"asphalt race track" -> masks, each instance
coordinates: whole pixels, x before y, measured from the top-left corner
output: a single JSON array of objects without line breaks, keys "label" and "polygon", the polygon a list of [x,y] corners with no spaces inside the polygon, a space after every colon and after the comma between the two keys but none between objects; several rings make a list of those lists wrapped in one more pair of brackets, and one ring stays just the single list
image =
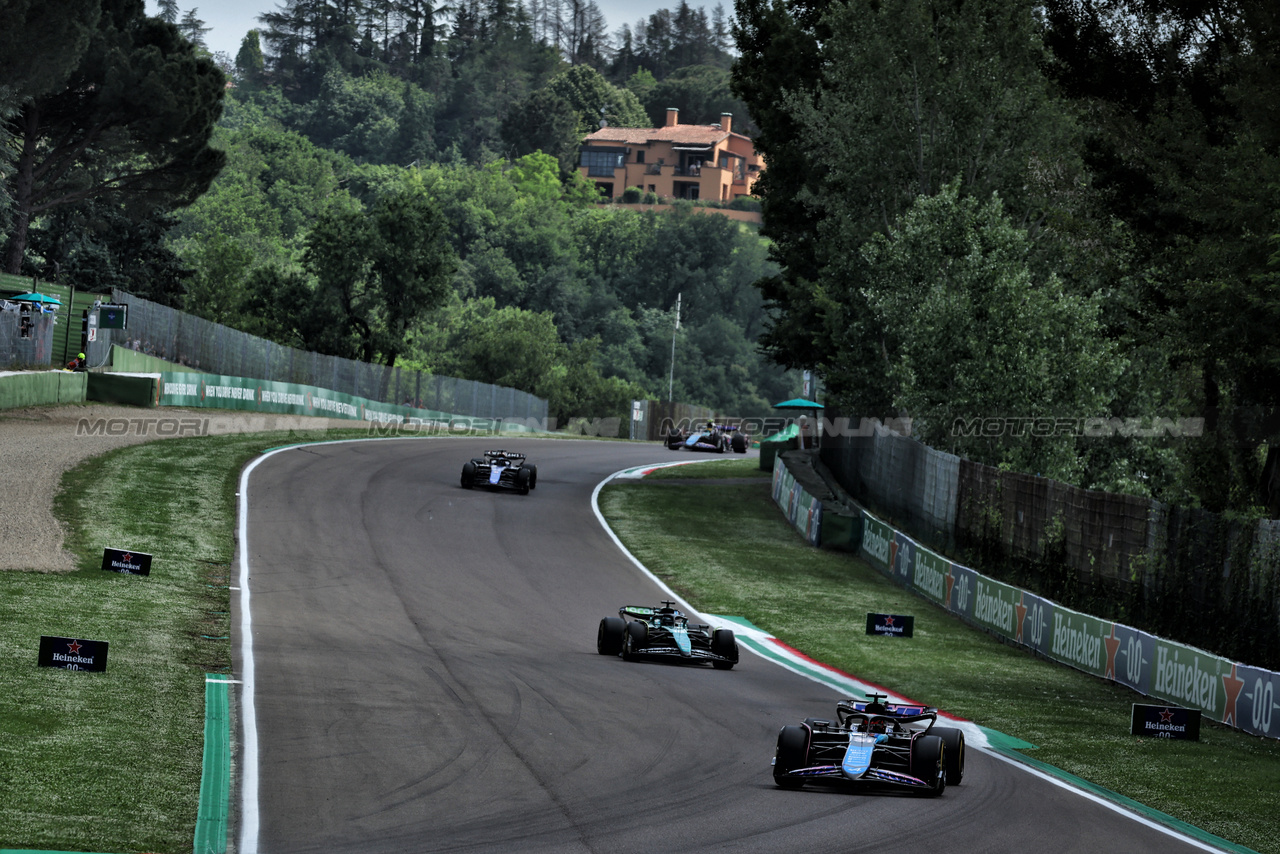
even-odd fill
[{"label": "asphalt race track", "polygon": [[658,445],[503,438],[500,446],[526,453],[539,468],[537,488],[528,496],[459,487],[461,464],[497,442],[490,438],[377,441],[313,446],[281,452],[258,464],[249,480],[248,533],[255,739],[259,757],[256,802],[234,817],[259,831],[239,840],[241,854],[300,852],[806,852],[1173,852],[1202,850],[984,753],[969,751],[965,783],[936,799],[775,788],[769,767],[779,726],[833,713],[837,694],[746,652],[735,670],[627,662],[595,653],[597,623],[624,604],[653,605],[663,594],[618,550],[596,521],[589,497],[598,482],[624,467],[681,458]]}]

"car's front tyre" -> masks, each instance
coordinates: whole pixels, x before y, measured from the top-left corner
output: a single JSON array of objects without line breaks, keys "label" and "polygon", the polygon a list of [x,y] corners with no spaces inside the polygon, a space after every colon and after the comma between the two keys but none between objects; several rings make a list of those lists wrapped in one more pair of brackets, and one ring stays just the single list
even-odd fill
[{"label": "car's front tyre", "polygon": [[476,465],[473,461],[469,461],[462,466],[461,481],[461,486],[467,489],[471,489],[474,483],[476,469]]},{"label": "car's front tyre", "polygon": [[803,787],[805,780],[801,778],[788,776],[789,772],[806,766],[809,740],[809,734],[804,726],[783,726],[779,733],[773,771],[775,783],[782,788],[797,789]]},{"label": "car's front tyre", "polygon": [[619,617],[605,617],[601,621],[598,631],[597,648],[598,653],[602,655],[616,655],[622,652],[626,630],[626,623]]},{"label": "car's front tyre", "polygon": [[942,794],[947,784],[945,761],[945,746],[942,738],[935,735],[924,735],[915,739],[911,746],[910,761],[910,774],[930,784],[928,789],[920,790],[920,794],[927,796],[937,796]]},{"label": "car's front tyre", "polygon": [[940,737],[944,744],[944,750],[946,778],[947,785],[959,785],[962,781],[964,775],[965,751],[965,740],[963,731],[957,728],[933,727],[929,732]]},{"label": "car's front tyre", "polygon": [[712,653],[726,660],[716,660],[712,661],[714,669],[731,670],[738,661],[738,649],[733,631],[729,629],[717,629],[712,633],[711,648]]}]

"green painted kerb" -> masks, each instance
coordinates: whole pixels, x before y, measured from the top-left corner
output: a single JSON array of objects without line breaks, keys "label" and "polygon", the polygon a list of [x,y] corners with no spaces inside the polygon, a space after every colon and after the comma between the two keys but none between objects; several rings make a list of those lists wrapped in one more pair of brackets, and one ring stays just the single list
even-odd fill
[{"label": "green painted kerb", "polygon": [[219,674],[206,674],[206,706],[203,763],[199,802],[193,847],[195,854],[223,854],[227,849],[227,834],[230,776],[230,731],[228,682]]},{"label": "green painted kerb", "polygon": [[[206,706],[203,763],[198,812],[193,843],[193,854],[224,854],[227,850],[230,777],[230,728],[228,680],[221,674],[206,674]],[[0,854],[89,854],[86,852],[74,852],[0,848]]]}]

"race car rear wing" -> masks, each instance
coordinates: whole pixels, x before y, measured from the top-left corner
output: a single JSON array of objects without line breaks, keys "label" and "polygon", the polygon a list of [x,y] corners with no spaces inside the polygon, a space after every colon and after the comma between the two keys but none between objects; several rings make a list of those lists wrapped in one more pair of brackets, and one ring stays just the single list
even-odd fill
[{"label": "race car rear wing", "polygon": [[837,717],[841,726],[852,730],[860,721],[868,725],[879,722],[904,724],[925,721],[929,722],[926,732],[935,725],[938,717],[936,709],[917,705],[877,704],[879,708],[868,709],[872,704],[847,700],[837,703]]},{"label": "race car rear wing", "polygon": [[485,457],[492,457],[501,456],[514,461],[518,460],[521,461],[527,459],[525,454],[498,449],[499,450],[487,450],[483,453]]}]

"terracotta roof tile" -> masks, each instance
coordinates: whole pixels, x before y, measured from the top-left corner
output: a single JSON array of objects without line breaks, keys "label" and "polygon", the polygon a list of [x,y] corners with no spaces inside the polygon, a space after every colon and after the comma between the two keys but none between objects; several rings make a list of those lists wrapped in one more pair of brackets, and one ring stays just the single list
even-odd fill
[{"label": "terracotta roof tile", "polygon": [[730,136],[743,136],[739,134],[727,133],[719,127],[702,125],[678,125],[669,127],[651,128],[635,128],[607,127],[586,136],[584,142],[625,144],[630,145],[641,145],[654,142],[667,142],[687,145],[692,144],[713,145]]}]

